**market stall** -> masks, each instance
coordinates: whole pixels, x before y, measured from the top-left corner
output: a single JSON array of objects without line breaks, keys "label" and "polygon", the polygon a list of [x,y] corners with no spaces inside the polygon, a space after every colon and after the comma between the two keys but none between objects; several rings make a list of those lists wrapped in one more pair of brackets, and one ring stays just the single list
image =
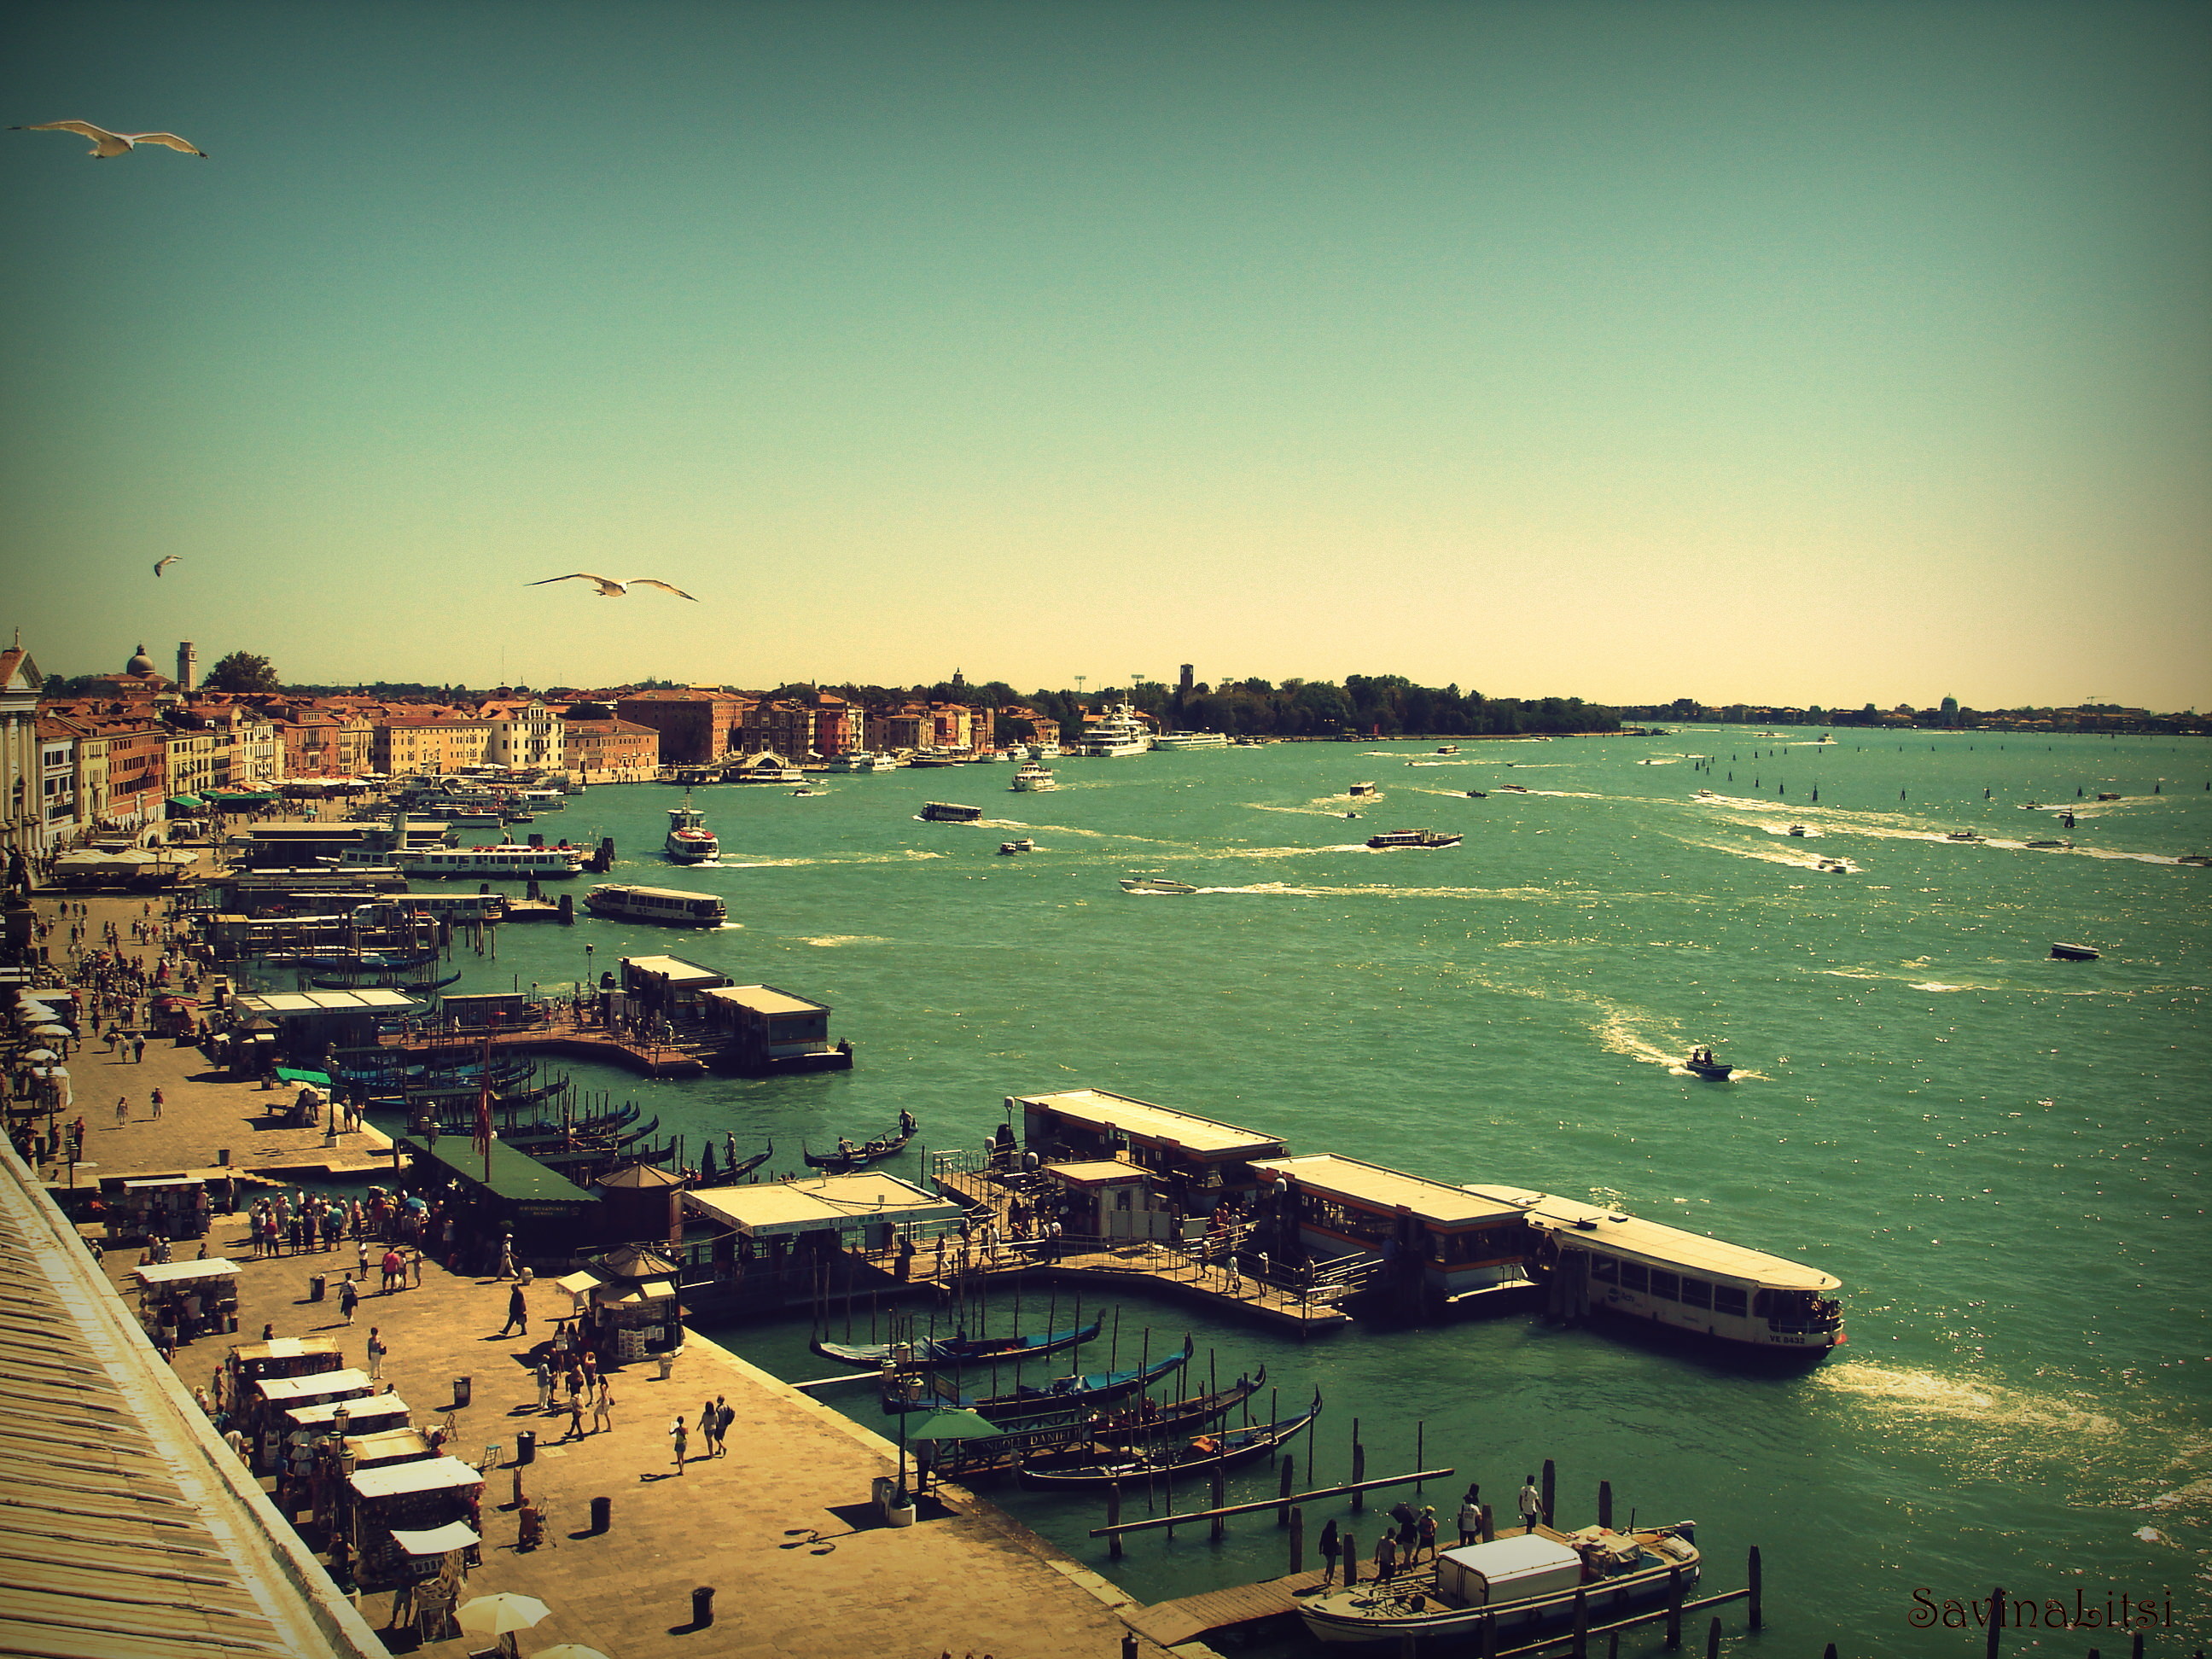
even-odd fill
[{"label": "market stall", "polygon": [[212,1201],[206,1179],[183,1176],[166,1176],[102,1182],[110,1243],[204,1238],[209,1229]]},{"label": "market stall", "polygon": [[[362,1582],[412,1582],[437,1576],[448,1553],[465,1550],[476,1542],[483,1479],[476,1468],[449,1455],[356,1469],[348,1479],[351,1535]],[[439,1542],[427,1550],[420,1535],[402,1542],[399,1534],[431,1534]],[[449,1530],[458,1525],[468,1536]]]},{"label": "market stall", "polygon": [[202,1334],[234,1331],[237,1326],[239,1266],[221,1257],[204,1260],[148,1265],[133,1269],[131,1282],[138,1292],[140,1318],[150,1335],[173,1331],[176,1340],[189,1342]]},{"label": "market stall", "polygon": [[396,1391],[381,1394],[328,1400],[284,1410],[286,1432],[303,1431],[319,1435],[372,1435],[406,1428],[411,1421],[411,1410]]}]

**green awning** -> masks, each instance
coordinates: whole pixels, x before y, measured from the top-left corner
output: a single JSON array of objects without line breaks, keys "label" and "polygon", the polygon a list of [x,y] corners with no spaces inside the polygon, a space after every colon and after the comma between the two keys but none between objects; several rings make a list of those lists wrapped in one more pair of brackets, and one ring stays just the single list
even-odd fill
[{"label": "green awning", "polygon": [[197,795],[180,795],[168,798],[168,805],[187,811],[194,811],[203,809],[207,803]]},{"label": "green awning", "polygon": [[208,801],[219,805],[244,804],[269,804],[277,799],[279,796],[271,793],[250,793],[220,791],[209,791],[205,798]]},{"label": "green awning", "polygon": [[399,1147],[460,1177],[467,1184],[487,1190],[495,1197],[513,1203],[525,1213],[548,1214],[596,1206],[596,1195],[578,1187],[556,1171],[496,1139],[492,1143],[489,1181],[486,1177],[486,1159],[466,1131],[441,1134],[434,1151],[421,1134],[403,1134],[394,1137]]},{"label": "green awning", "polygon": [[333,1088],[332,1080],[325,1073],[315,1070],[296,1069],[280,1066],[276,1069],[276,1075],[282,1081],[307,1085],[325,1090]]}]

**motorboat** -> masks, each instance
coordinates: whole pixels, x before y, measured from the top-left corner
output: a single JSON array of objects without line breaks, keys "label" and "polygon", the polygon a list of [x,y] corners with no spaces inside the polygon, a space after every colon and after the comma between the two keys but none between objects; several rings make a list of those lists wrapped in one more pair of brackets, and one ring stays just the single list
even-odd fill
[{"label": "motorboat", "polygon": [[1807,826],[1802,823],[1792,823],[1787,827],[1786,834],[1793,837],[1805,837],[1808,834]]},{"label": "motorboat", "polygon": [[1366,844],[1370,849],[1383,850],[1402,848],[1433,849],[1459,845],[1464,838],[1460,835],[1437,831],[1425,828],[1376,834],[1368,838]]},{"label": "motorboat", "polygon": [[1474,799],[1486,799],[1488,792],[1474,789],[1470,789],[1464,792],[1467,798]]},{"label": "motorboat", "polygon": [[831,756],[823,768],[826,772],[833,774],[859,774],[896,769],[900,763],[894,757],[862,750],[857,750]]},{"label": "motorboat", "polygon": [[704,812],[690,805],[690,791],[687,788],[683,805],[667,809],[671,825],[664,843],[665,856],[676,863],[698,863],[714,860],[719,854],[719,840],[704,827]]},{"label": "motorboat", "polygon": [[1971,830],[1957,830],[1946,833],[1944,839],[1948,842],[1964,843],[1981,843],[1986,839],[1978,833]]},{"label": "motorboat", "polygon": [[1011,791],[1019,793],[1044,793],[1054,791],[1060,786],[1053,771],[1034,758],[1021,764],[1013,775],[1009,787]]},{"label": "motorboat", "polygon": [[2071,961],[2093,961],[2100,959],[2100,952],[2095,948],[2077,944],[2055,943],[2051,946],[2050,956],[2051,959]]},{"label": "motorboat", "polygon": [[1527,787],[1514,783],[1508,783],[1498,786],[1500,792],[1526,793],[1530,792]]},{"label": "motorboat", "polygon": [[1698,1077],[1711,1080],[1725,1080],[1733,1073],[1733,1065],[1716,1060],[1710,1047],[1701,1046],[1693,1049],[1682,1063],[1684,1069]]},{"label": "motorboat", "polygon": [[1540,1644],[1545,1634],[1580,1627],[1594,1631],[1668,1604],[1669,1596],[1695,1586],[1702,1566],[1692,1522],[1624,1533],[1597,1525],[1568,1534],[1547,1526],[1442,1551],[1426,1570],[1402,1570],[1389,1578],[1328,1590],[1299,1602],[1298,1613],[1311,1636],[1331,1645],[1372,1645],[1390,1652],[1441,1650],[1520,1651]]},{"label": "motorboat", "polygon": [[584,904],[594,915],[674,926],[712,927],[721,926],[727,919],[724,901],[714,894],[623,884],[606,884],[594,886],[586,894]]},{"label": "motorboat", "polygon": [[1002,842],[998,849],[1000,855],[1010,855],[1030,853],[1035,850],[1034,840],[1028,838],[1020,838]]},{"label": "motorboat", "polygon": [[2029,848],[2069,850],[2075,845],[2070,838],[2047,838],[2030,840],[2024,843]]},{"label": "motorboat", "polygon": [[918,817],[925,822],[972,823],[981,820],[984,810],[979,806],[939,802],[926,803]]},{"label": "motorboat", "polygon": [[802,798],[821,797],[826,795],[828,792],[808,786],[802,786],[791,791],[792,796]]},{"label": "motorboat", "polygon": [[1154,878],[1130,878],[1121,879],[1119,884],[1125,892],[1144,895],[1188,896],[1194,894],[1199,890],[1194,885],[1170,879]]},{"label": "motorboat", "polygon": [[1376,797],[1378,793],[1378,787],[1373,781],[1354,782],[1350,786],[1347,794],[1353,799]]},{"label": "motorboat", "polygon": [[1444,744],[1437,747],[1433,752],[1443,756],[1456,755],[1461,752],[1461,744]]},{"label": "motorboat", "polygon": [[1828,873],[1848,873],[1849,866],[1842,860],[1832,858],[1824,858],[1820,860],[1816,866],[1820,872]]}]

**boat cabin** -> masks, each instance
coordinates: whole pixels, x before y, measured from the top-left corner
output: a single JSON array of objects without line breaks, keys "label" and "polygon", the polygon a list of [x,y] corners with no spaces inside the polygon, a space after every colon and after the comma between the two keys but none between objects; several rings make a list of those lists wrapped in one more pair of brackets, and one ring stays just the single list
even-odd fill
[{"label": "boat cabin", "polygon": [[1571,1593],[1583,1582],[1583,1559],[1577,1550],[1538,1532],[1523,1534],[1443,1551],[1437,1555],[1436,1583],[1438,1597],[1452,1606],[1480,1607]]},{"label": "boat cabin", "polygon": [[919,1231],[960,1218],[962,1206],[878,1170],[805,1179],[750,1183],[686,1191],[682,1196],[686,1214],[714,1234],[694,1249],[710,1253],[715,1291],[751,1304],[781,1304],[815,1295],[822,1261],[852,1250],[886,1257]]},{"label": "boat cabin", "polygon": [[1527,1264],[1539,1241],[1517,1204],[1342,1156],[1320,1154],[1267,1160],[1255,1165],[1261,1176],[1276,1185],[1279,1213],[1285,1204],[1295,1216],[1300,1244],[1316,1261],[1360,1253],[1379,1257],[1448,1304],[1533,1288]]},{"label": "boat cabin", "polygon": [[1567,1317],[1594,1310],[1613,1312],[1702,1335],[1764,1348],[1824,1350],[1843,1344],[1838,1279],[1814,1267],[1615,1210],[1516,1188],[1487,1185],[1467,1190],[1483,1198],[1518,1206],[1540,1238],[1534,1261],[1550,1279],[1553,1310]]},{"label": "boat cabin", "polygon": [[1287,1150],[1282,1138],[1098,1090],[1084,1089],[1030,1097],[1006,1097],[1007,1109],[1022,1112],[1024,1145],[1044,1161],[1073,1163],[1116,1158],[1139,1167],[1154,1177],[1165,1198],[1189,1214],[1209,1214],[1224,1197],[1249,1197],[1264,1180],[1255,1172],[1256,1161],[1279,1158]]},{"label": "boat cabin", "polygon": [[757,1072],[848,1068],[853,1061],[849,1043],[831,1044],[829,1036],[830,1006],[768,984],[714,987],[700,993],[699,1006],[708,1031],[723,1043],[720,1058],[744,1069]]}]

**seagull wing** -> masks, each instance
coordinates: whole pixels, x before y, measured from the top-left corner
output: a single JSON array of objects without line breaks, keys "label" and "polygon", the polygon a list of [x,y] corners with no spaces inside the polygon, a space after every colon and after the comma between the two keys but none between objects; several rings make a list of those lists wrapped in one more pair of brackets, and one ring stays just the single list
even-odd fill
[{"label": "seagull wing", "polygon": [[204,157],[206,153],[176,135],[164,132],[117,135],[136,143],[149,143],[162,145],[179,151]]},{"label": "seagull wing", "polygon": [[583,580],[597,584],[601,596],[623,596],[626,585],[613,579],[590,573],[579,572],[534,582],[526,585],[542,585],[570,580]]},{"label": "seagull wing", "polygon": [[180,556],[167,556],[155,563],[153,570],[157,578],[162,575],[165,567],[178,562]]},{"label": "seagull wing", "polygon": [[696,602],[696,597],[672,585],[656,579],[644,578],[632,578],[629,586],[649,586],[663,589],[684,599]]},{"label": "seagull wing", "polygon": [[18,127],[13,130],[33,131],[61,131],[74,133],[94,141],[94,148],[91,154],[97,157],[111,157],[127,153],[131,147],[130,140],[87,122],[76,120],[64,121]]}]

